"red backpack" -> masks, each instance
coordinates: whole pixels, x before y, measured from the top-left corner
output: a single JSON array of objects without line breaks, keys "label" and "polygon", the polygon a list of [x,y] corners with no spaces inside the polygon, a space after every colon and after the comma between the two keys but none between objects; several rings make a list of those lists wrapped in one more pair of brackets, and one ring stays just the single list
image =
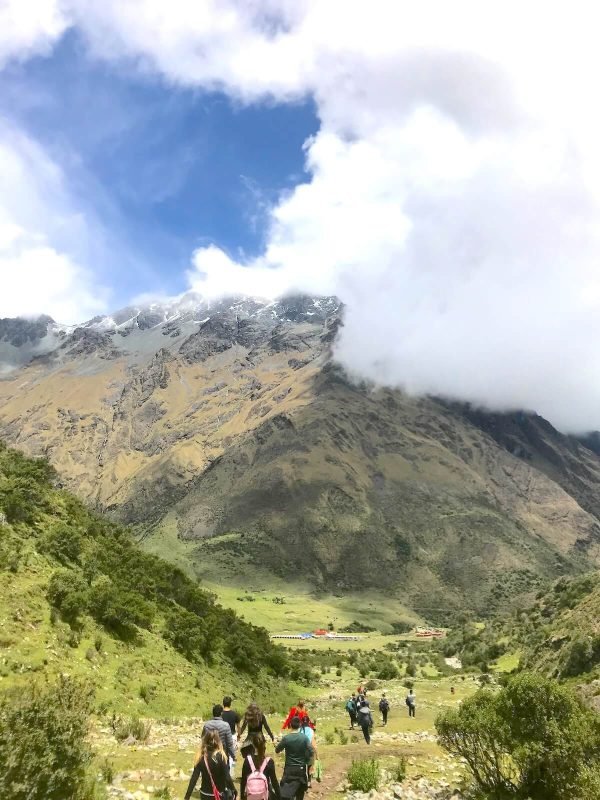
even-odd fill
[{"label": "red backpack", "polygon": [[259,770],[256,769],[251,754],[247,758],[252,771],[247,779],[246,786],[246,794],[247,800],[268,800],[269,792],[269,787],[268,780],[264,774],[264,771],[270,759],[266,757]]}]

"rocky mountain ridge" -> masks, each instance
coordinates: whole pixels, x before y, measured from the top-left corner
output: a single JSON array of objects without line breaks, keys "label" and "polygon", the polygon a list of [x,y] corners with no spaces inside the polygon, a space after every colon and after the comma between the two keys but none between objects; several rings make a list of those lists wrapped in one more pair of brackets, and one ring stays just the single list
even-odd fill
[{"label": "rocky mountain ridge", "polygon": [[235,297],[212,303],[187,294],[173,302],[126,309],[61,332],[47,319],[26,335],[15,322],[0,321],[0,332],[17,350],[39,340],[44,323],[56,346],[34,353],[25,365],[15,357],[0,383],[0,437],[30,454],[48,456],[69,486],[90,503],[139,528],[149,539],[169,530],[194,570],[209,560],[233,571],[263,569],[285,576],[303,575],[316,588],[343,592],[373,587],[400,594],[424,616],[465,605],[488,610],[538,586],[539,579],[579,571],[600,563],[600,456],[590,444],[562,434],[534,414],[492,414],[466,406],[353,383],[332,360],[332,349],[344,312],[336,298],[292,297],[271,301]]}]

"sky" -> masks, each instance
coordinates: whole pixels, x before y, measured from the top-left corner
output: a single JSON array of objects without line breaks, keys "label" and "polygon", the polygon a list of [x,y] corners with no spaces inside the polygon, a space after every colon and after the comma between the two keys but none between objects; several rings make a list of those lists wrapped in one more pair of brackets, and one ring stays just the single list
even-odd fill
[{"label": "sky", "polygon": [[235,292],[271,297],[293,290],[338,295],[345,304],[345,323],[334,354],[350,373],[378,384],[450,397],[501,410],[520,408],[540,412],[563,430],[578,431],[600,428],[600,147],[600,114],[596,84],[600,66],[593,4],[588,2],[443,0],[207,0],[0,0],[0,316],[47,314],[62,322],[77,322],[146,296],[172,296],[192,288],[210,297]]}]

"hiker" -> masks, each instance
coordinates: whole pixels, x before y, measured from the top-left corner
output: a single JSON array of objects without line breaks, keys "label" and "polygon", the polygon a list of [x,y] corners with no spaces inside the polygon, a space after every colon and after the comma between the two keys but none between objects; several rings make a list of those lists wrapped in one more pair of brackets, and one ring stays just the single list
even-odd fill
[{"label": "hiker", "polygon": [[384,692],[382,696],[379,703],[379,710],[382,715],[382,722],[383,726],[387,726],[388,712],[389,714],[390,705]]},{"label": "hiker", "polygon": [[312,784],[313,770],[315,762],[318,757],[315,737],[316,739],[316,723],[310,721],[309,717],[304,717],[301,722],[301,731],[307,739],[313,751],[312,755],[307,765],[308,788],[311,788]]},{"label": "hiker", "polygon": [[301,730],[301,724],[299,716],[293,716],[290,721],[291,732],[283,737],[276,747],[276,754],[285,751],[285,764],[280,787],[281,797],[287,800],[295,799],[302,800],[308,786],[307,767],[313,755],[313,749],[308,740]]},{"label": "hiker", "polygon": [[293,706],[290,710],[288,715],[282,727],[284,730],[291,727],[291,722],[294,717],[298,717],[302,723],[303,717],[309,717],[305,707],[304,701],[299,700],[296,706]]},{"label": "hiker", "polygon": [[185,800],[190,800],[199,777],[201,778],[200,794],[202,798],[215,798],[218,792],[223,800],[231,800],[237,798],[237,792],[229,771],[229,766],[227,756],[223,749],[221,738],[217,729],[209,729],[203,734],[201,748],[196,757],[194,767],[185,796]]},{"label": "hiker", "polygon": [[247,729],[247,738],[242,744],[240,749],[243,757],[245,758],[248,752],[252,750],[251,738],[253,734],[266,732],[274,744],[275,739],[264,714],[256,703],[250,703],[247,708],[244,716],[244,720],[240,730],[240,739]]},{"label": "hiker", "polygon": [[[223,704],[222,719],[229,724],[234,745],[237,749],[237,743],[240,736],[240,727],[241,717],[239,713],[231,708],[232,700],[228,695],[223,698]],[[235,761],[230,759],[230,768],[232,779],[234,776]]]},{"label": "hiker", "polygon": [[212,709],[213,717],[205,723],[202,732],[203,737],[210,731],[216,731],[219,735],[224,750],[231,762],[235,763],[236,755],[236,748],[233,739],[230,726],[222,717],[223,707],[219,704],[215,704]]},{"label": "hiker", "polygon": [[370,736],[370,731],[373,726],[373,720],[368,701],[365,700],[358,712],[358,721],[363,733],[364,738],[367,744],[370,744],[371,739]]},{"label": "hiker", "polygon": [[409,713],[409,717],[416,717],[416,695],[411,687],[405,701],[408,708]]},{"label": "hiker", "polygon": [[350,724],[352,730],[357,720],[356,714],[357,715],[356,697],[353,691],[352,695],[347,702],[345,707],[349,715],[350,719]]},{"label": "hiker", "polygon": [[240,795],[243,800],[281,800],[280,788],[276,773],[275,764],[272,758],[266,756],[266,739],[262,733],[254,733],[249,737],[253,747],[253,752],[247,754],[244,760],[242,771],[240,787]]}]

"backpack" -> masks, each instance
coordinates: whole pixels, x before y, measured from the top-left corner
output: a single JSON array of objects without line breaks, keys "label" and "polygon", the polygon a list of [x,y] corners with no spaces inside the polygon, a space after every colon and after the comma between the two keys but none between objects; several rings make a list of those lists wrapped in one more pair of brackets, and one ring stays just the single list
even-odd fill
[{"label": "backpack", "polygon": [[256,769],[251,754],[247,758],[252,771],[247,779],[246,786],[246,794],[247,800],[268,800],[269,792],[269,787],[268,780],[264,774],[264,770],[270,759],[266,757],[259,770]]},{"label": "backpack", "polygon": [[389,709],[389,703],[387,699],[383,698],[382,698],[379,703],[379,709],[381,712],[390,710]]},{"label": "backpack", "polygon": [[351,699],[349,699],[346,704],[346,709],[349,713],[353,713],[356,711],[356,707],[354,701]]}]

